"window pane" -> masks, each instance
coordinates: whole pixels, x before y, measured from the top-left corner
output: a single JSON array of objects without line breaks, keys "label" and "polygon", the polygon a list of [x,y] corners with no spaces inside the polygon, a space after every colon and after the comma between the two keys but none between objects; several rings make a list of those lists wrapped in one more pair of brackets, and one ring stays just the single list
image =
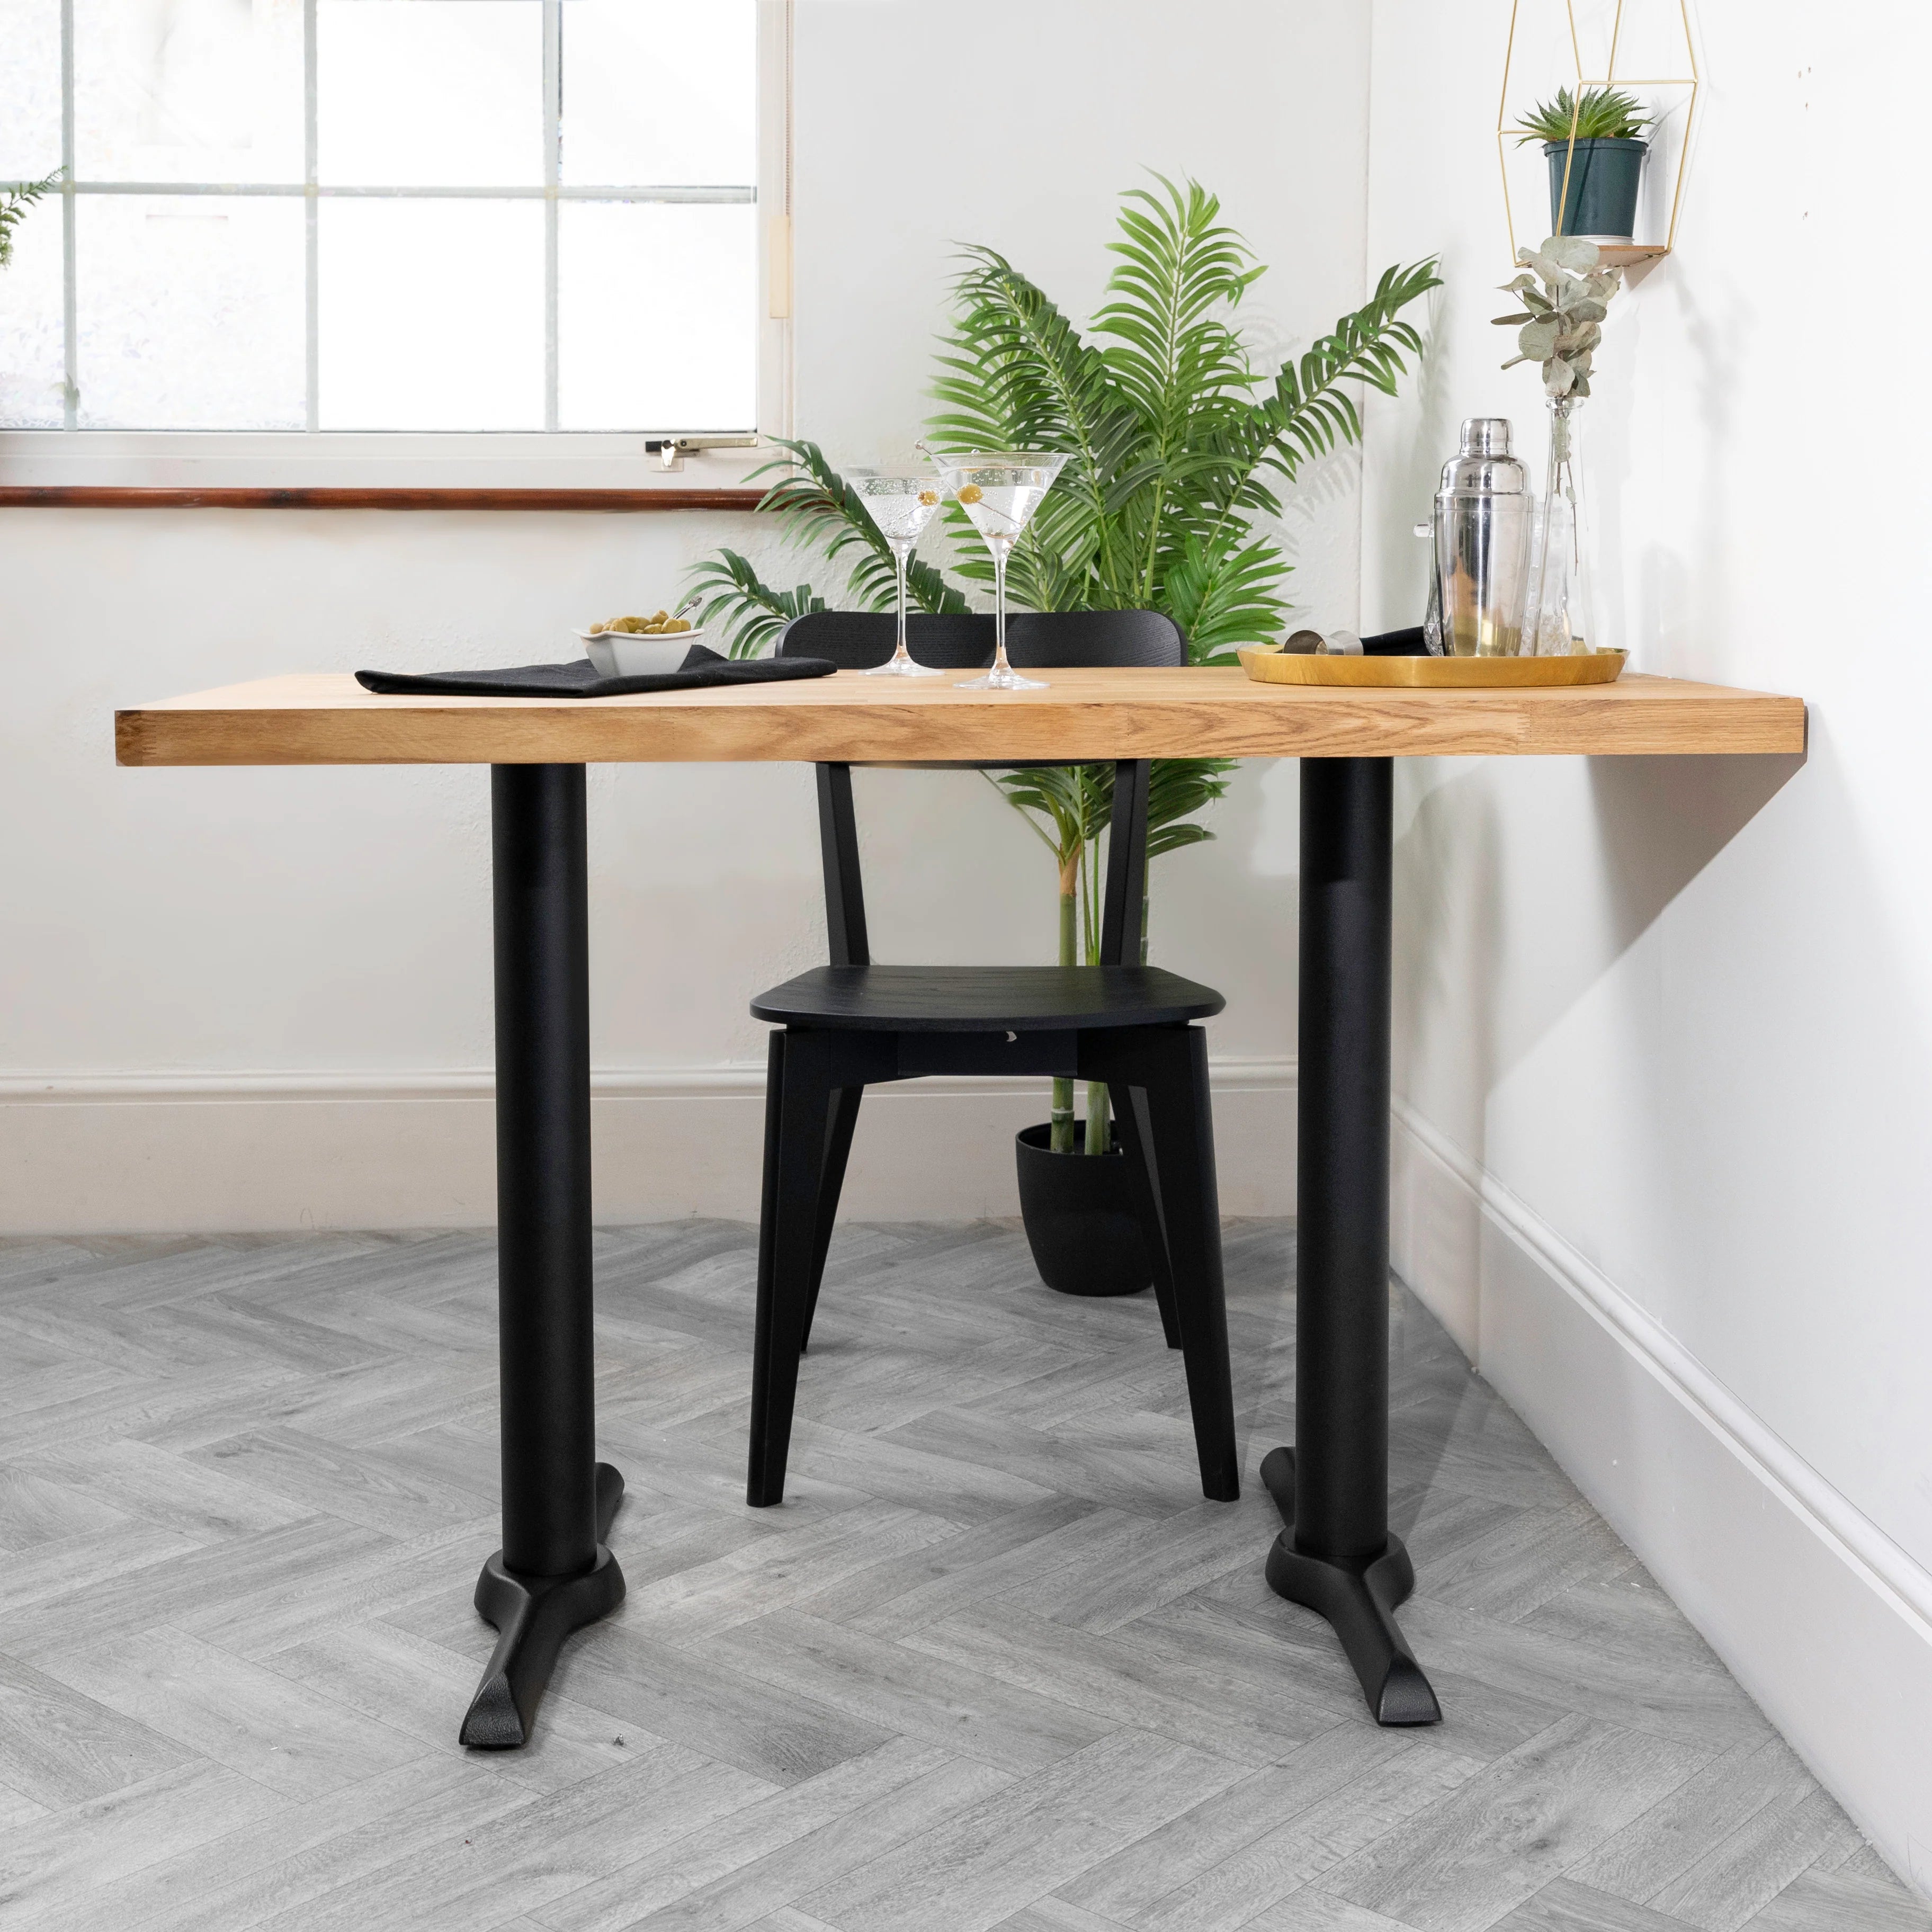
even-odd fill
[{"label": "window pane", "polygon": [[43,179],[59,164],[61,157],[59,17],[58,0],[0,0],[0,179]]},{"label": "window pane", "polygon": [[524,430],[544,428],[543,204],[539,201],[326,200],[320,206],[320,426],[327,429]]},{"label": "window pane", "polygon": [[570,0],[562,10],[562,181],[574,185],[750,184],[755,180],[755,17],[752,0]]},{"label": "window pane", "polygon": [[62,422],[63,350],[61,211],[58,200],[50,199],[40,203],[16,230],[11,265],[0,272],[0,428],[58,428]]},{"label": "window pane", "polygon": [[235,183],[300,182],[303,171],[302,9],[300,0],[74,0],[76,178],[92,181],[171,181]]},{"label": "window pane", "polygon": [[560,422],[563,429],[739,429],[755,425],[756,304],[755,209],[749,205],[564,203],[560,209]]},{"label": "window pane", "polygon": [[303,206],[298,198],[80,196],[76,209],[79,423],[84,428],[299,429],[304,425]]},{"label": "window pane", "polygon": [[320,0],[318,14],[319,180],[328,184],[537,186],[542,183],[542,8],[539,0]]}]

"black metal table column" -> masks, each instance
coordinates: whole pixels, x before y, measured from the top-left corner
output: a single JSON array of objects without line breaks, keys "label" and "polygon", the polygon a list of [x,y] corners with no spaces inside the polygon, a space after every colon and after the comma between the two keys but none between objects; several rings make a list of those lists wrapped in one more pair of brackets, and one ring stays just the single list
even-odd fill
[{"label": "black metal table column", "polygon": [[594,1458],[588,956],[584,768],[576,765],[511,765],[492,767],[500,1325],[503,1545],[484,1564],[475,1594],[478,1612],[500,1632],[494,1653],[460,1730],[465,1745],[506,1749],[524,1744],[565,1637],[622,1601],[625,1582],[604,1542],[623,1490],[620,1474]]},{"label": "black metal table column", "polygon": [[1332,1624],[1360,1679],[1372,1714],[1383,1725],[1429,1724],[1441,1718],[1435,1694],[1396,1624],[1393,1612],[1414,1588],[1412,1562],[1388,1523],[1390,1024],[1391,976],[1392,760],[1388,758],[1304,758],[1301,770],[1296,1448],[1272,1450],[1260,1469],[1286,1526],[1269,1553],[1265,1575],[1277,1594],[1316,1610]]}]

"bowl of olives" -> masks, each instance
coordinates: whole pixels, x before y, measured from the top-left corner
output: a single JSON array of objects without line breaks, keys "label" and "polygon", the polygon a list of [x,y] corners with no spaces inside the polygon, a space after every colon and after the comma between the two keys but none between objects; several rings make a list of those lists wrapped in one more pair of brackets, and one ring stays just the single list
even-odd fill
[{"label": "bowl of olives", "polygon": [[611,619],[576,633],[599,674],[606,677],[648,675],[680,670],[692,645],[703,641],[701,629],[694,628],[685,620],[662,610],[650,616],[625,616]]}]

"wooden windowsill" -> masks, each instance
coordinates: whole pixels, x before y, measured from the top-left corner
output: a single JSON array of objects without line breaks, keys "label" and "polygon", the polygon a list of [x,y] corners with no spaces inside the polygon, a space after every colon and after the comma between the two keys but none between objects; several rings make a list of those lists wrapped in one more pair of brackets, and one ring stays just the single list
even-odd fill
[{"label": "wooden windowsill", "polygon": [[398,511],[650,512],[667,511],[750,511],[756,508],[764,492],[757,488],[290,488],[145,487],[0,484],[0,506],[124,508],[368,509]]}]

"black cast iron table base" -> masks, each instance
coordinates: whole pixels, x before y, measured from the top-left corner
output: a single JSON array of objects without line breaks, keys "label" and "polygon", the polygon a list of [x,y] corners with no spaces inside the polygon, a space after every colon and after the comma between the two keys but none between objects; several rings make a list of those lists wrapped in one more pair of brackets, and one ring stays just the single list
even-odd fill
[{"label": "black cast iron table base", "polygon": [[1435,1694],[1394,1620],[1394,1610],[1413,1592],[1414,1568],[1400,1538],[1388,1535],[1380,1555],[1370,1558],[1328,1558],[1304,1553],[1294,1546],[1294,1451],[1277,1447],[1264,1459],[1259,1472],[1286,1525],[1266,1559],[1265,1579],[1277,1594],[1316,1612],[1333,1626],[1359,1679],[1372,1714],[1383,1726],[1424,1725],[1440,1722],[1442,1714]]},{"label": "black cast iron table base", "polygon": [[[616,1470],[594,1460],[587,902],[584,772],[580,765],[498,766],[492,770],[503,1542],[478,1579],[476,1604],[500,1638],[461,1733],[464,1743],[489,1749],[521,1745],[565,1639],[620,1602],[624,1582],[605,1541],[623,1488]],[[1342,1642],[1378,1723],[1413,1724],[1438,1720],[1435,1696],[1393,1618],[1414,1583],[1410,1559],[1388,1527],[1388,1233],[1392,766],[1388,758],[1302,760],[1296,1450],[1271,1453],[1262,1471],[1288,1525],[1268,1562],[1270,1586],[1328,1618]]]},{"label": "black cast iron table base", "polygon": [[494,766],[492,794],[502,1546],[484,1565],[474,1598],[478,1612],[500,1632],[493,1655],[459,1733],[464,1744],[484,1749],[515,1748],[528,1741],[540,1700],[566,1637],[620,1603],[626,1586],[607,1542],[624,1490],[621,1474],[595,1457],[586,778],[582,766],[548,764]]},{"label": "black cast iron table base", "polygon": [[1300,909],[1298,1090],[1296,1448],[1272,1450],[1260,1468],[1286,1525],[1267,1559],[1266,1579],[1276,1594],[1316,1611],[1333,1625],[1358,1677],[1372,1716],[1384,1726],[1434,1724],[1442,1717],[1433,1691],[1394,1621],[1394,1611],[1414,1587],[1412,1561],[1388,1523],[1389,1194],[1392,872],[1392,760],[1388,758],[1304,758],[1300,764]]},{"label": "black cast iron table base", "polygon": [[625,1596],[625,1580],[605,1541],[623,1492],[622,1477],[613,1465],[596,1465],[597,1555],[592,1568],[577,1576],[562,1579],[524,1576],[506,1568],[500,1550],[487,1560],[479,1576],[474,1600],[478,1612],[500,1633],[493,1654],[463,1723],[459,1739],[464,1745],[480,1749],[515,1749],[528,1741],[539,1702],[567,1636],[613,1610]]}]

